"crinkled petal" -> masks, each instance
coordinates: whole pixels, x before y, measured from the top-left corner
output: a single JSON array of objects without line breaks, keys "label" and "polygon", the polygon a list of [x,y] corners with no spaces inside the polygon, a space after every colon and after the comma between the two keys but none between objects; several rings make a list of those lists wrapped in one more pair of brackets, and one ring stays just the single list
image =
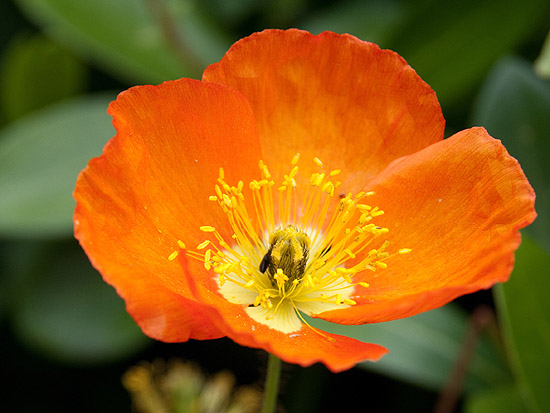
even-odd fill
[{"label": "crinkled petal", "polygon": [[226,86],[187,79],[182,79],[157,86],[136,87],[120,94],[109,108],[117,134],[106,146],[102,155],[90,161],[88,167],[79,175],[74,194],[77,203],[74,216],[75,234],[93,264],[126,301],[129,312],[146,332],[158,339],[171,340],[188,337],[212,338],[221,336],[219,331],[210,327],[200,315],[194,320],[189,319],[200,307],[194,300],[178,263],[167,258],[178,248],[177,239],[184,239],[192,248],[204,239],[204,234],[197,229],[202,225],[215,225],[222,233],[230,231],[226,217],[217,204],[208,200],[218,175],[218,166],[223,167],[235,177],[249,179],[256,175],[258,160],[261,156],[255,121],[244,96]]},{"label": "crinkled petal", "polygon": [[390,50],[381,50],[377,45],[362,41],[352,36],[326,32],[316,36],[300,30],[267,30],[241,40],[232,46],[221,61],[208,67],[203,76],[204,80],[223,83],[239,90],[247,96],[256,117],[266,161],[275,176],[282,176],[295,153],[301,153],[303,161],[301,178],[309,178],[308,164],[313,166],[312,157],[319,157],[329,169],[344,169],[355,172],[346,175],[343,188],[355,191],[396,158],[413,153],[443,138],[444,120],[435,93],[400,56]]},{"label": "crinkled petal", "polygon": [[121,296],[125,298],[127,310],[133,317],[144,333],[152,338],[167,342],[183,342],[189,339],[213,339],[225,336],[212,321],[211,317],[216,315],[209,307],[190,299],[174,293],[161,285],[154,275],[143,274],[138,277],[119,277],[114,283]]},{"label": "crinkled petal", "polygon": [[483,128],[472,128],[414,154],[395,161],[369,185],[376,192],[372,202],[385,211],[385,215],[376,218],[378,225],[389,227],[390,251],[405,248],[413,249],[409,254],[396,256],[387,260],[388,268],[374,272],[364,271],[358,276],[371,285],[361,297],[353,298],[358,304],[346,309],[322,313],[321,317],[327,320],[347,324],[355,324],[385,321],[409,316],[438,307],[461,295],[488,288],[498,282],[506,281],[513,269],[514,253],[520,243],[519,230],[533,221],[536,215],[534,208],[535,195],[517,161],[508,154],[500,142],[490,137]]}]

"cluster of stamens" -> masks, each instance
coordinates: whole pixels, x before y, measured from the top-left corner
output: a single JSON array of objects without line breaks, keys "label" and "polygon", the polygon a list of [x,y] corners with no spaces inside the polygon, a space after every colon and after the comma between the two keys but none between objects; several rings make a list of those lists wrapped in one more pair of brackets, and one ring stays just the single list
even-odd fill
[{"label": "cluster of stamens", "polygon": [[[363,280],[355,282],[353,277],[364,271],[374,271],[388,267],[386,261],[395,254],[405,254],[411,251],[405,248],[391,254],[387,251],[390,242],[384,237],[389,230],[371,222],[376,217],[384,212],[364,202],[373,192],[340,194],[338,190],[341,184],[334,179],[342,172],[336,169],[326,173],[321,160],[314,159],[319,169],[311,175],[305,191],[298,190],[297,178],[299,154],[292,159],[292,167],[288,175],[284,175],[282,184],[277,187],[266,165],[260,160],[261,179],[251,181],[248,186],[253,202],[247,204],[242,180],[235,186],[228,185],[221,167],[215,192],[209,199],[217,203],[226,214],[233,232],[230,240],[226,240],[213,226],[203,226],[199,229],[212,237],[199,244],[195,250],[186,249],[180,240],[178,245],[191,257],[201,261],[206,269],[216,274],[221,294],[232,303],[262,308],[260,312],[252,310],[248,313],[258,321],[275,328],[289,331],[293,329],[270,324],[281,312],[292,311],[303,321],[300,311],[312,314],[357,304],[354,299],[361,296],[361,288],[368,288],[369,284]],[[178,255],[177,250],[168,257],[172,260]]]}]

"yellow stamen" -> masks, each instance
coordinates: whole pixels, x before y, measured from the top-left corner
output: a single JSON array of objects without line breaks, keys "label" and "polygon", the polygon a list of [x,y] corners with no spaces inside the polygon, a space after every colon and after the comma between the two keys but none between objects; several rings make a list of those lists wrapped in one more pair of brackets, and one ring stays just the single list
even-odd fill
[{"label": "yellow stamen", "polygon": [[[227,183],[224,169],[220,168],[214,195],[208,198],[216,202],[226,215],[233,233],[228,243],[212,225],[199,226],[200,231],[210,234],[212,238],[199,244],[195,251],[186,249],[182,241],[177,244],[192,258],[202,261],[206,269],[215,272],[221,295],[230,301],[244,306],[248,315],[256,321],[286,333],[297,332],[303,323],[328,339],[333,340],[307,324],[300,313],[312,314],[361,304],[362,288],[369,288],[369,284],[363,280],[367,271],[384,270],[393,256],[412,252],[408,247],[389,253],[390,244],[386,236],[390,230],[372,222],[385,212],[364,202],[375,192],[361,192],[357,194],[336,195],[342,191],[336,189],[342,184],[332,178],[343,173],[339,168],[325,173],[322,161],[317,158],[312,159],[318,170],[311,175],[304,188],[298,186],[299,157],[297,153],[292,159],[290,170],[277,185],[264,162],[259,160],[260,179],[250,181],[247,186],[240,180],[235,187]],[[171,261],[179,255],[176,250],[168,257]],[[211,245],[205,253],[198,252]],[[247,197],[252,197],[252,201],[245,203]]]},{"label": "yellow stamen", "polygon": [[175,251],[171,253],[168,257],[169,260],[172,261],[177,258],[178,254],[179,255],[178,251]]}]

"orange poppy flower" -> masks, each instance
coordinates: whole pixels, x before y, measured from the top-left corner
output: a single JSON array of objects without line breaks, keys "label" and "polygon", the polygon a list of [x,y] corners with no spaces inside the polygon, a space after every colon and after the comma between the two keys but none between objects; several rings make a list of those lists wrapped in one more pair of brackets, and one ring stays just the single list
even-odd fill
[{"label": "orange poppy flower", "polygon": [[326,33],[316,36],[297,30],[267,30],[236,42],[220,62],[207,68],[201,81],[182,79],[155,86],[140,86],[122,93],[109,107],[117,134],[79,176],[74,194],[77,204],[74,219],[76,235],[93,264],[126,301],[128,311],[147,335],[168,342],[227,337],[242,345],[265,349],[286,361],[306,366],[320,361],[333,371],[342,371],[363,360],[376,360],[388,351],[383,347],[319,331],[304,323],[301,313],[346,325],[386,321],[409,316],[441,306],[460,295],[487,288],[509,277],[520,240],[519,229],[535,220],[534,193],[516,160],[482,128],[471,128],[443,140],[444,120],[435,94],[397,54],[351,36]]}]

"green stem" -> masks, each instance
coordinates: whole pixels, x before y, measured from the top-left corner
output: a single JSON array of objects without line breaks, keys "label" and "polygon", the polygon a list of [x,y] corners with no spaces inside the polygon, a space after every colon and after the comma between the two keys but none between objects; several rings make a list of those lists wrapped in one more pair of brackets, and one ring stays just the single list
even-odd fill
[{"label": "green stem", "polygon": [[261,413],[274,413],[277,404],[277,400],[279,385],[282,361],[279,358],[270,353],[269,354],[266,378],[264,389],[264,398]]}]

